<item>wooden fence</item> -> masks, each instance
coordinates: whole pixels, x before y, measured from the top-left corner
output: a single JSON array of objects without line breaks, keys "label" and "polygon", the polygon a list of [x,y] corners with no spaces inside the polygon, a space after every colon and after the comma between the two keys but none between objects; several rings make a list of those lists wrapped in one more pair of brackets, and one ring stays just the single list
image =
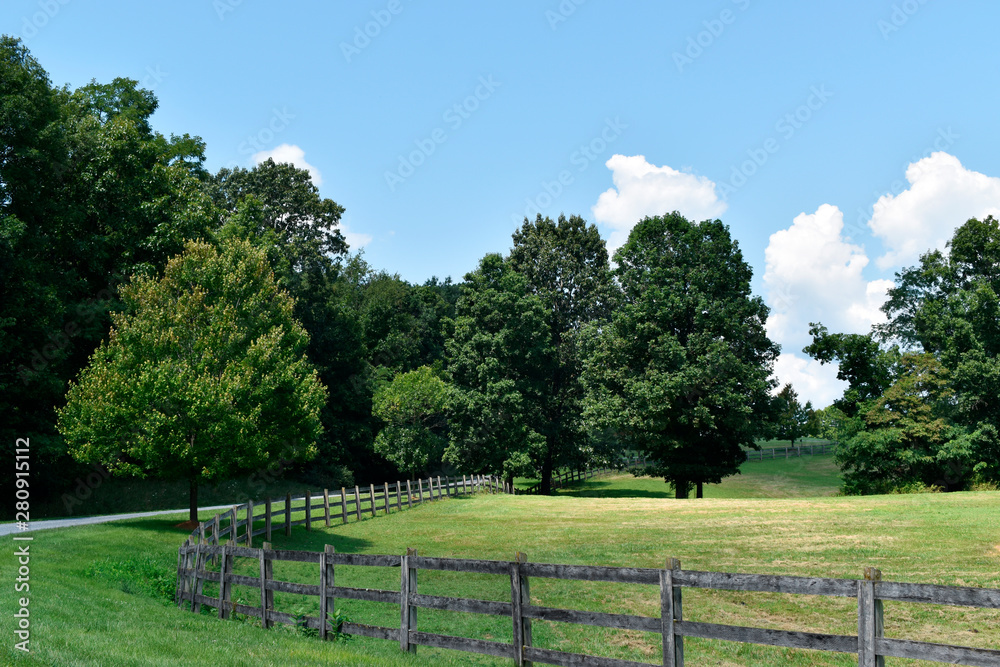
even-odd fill
[{"label": "wooden fence", "polygon": [[746,461],[761,461],[768,459],[800,457],[804,454],[810,455],[832,453],[836,447],[836,443],[824,443],[820,444],[807,444],[746,451]]},{"label": "wooden fence", "polygon": [[[862,667],[884,666],[884,657],[891,656],[957,664],[987,666],[1000,666],[1000,651],[888,638],[883,635],[883,604],[887,601],[1000,609],[1000,590],[885,582],[876,568],[866,568],[862,580],[707,572],[682,570],[678,560],[668,559],[663,569],[529,563],[522,552],[511,562],[420,557],[414,549],[403,555],[368,555],[337,553],[328,544],[323,553],[255,548],[188,542],[179,549],[178,604],[199,612],[202,606],[217,608],[220,619],[238,613],[258,618],[265,629],[276,623],[297,624],[316,629],[321,638],[330,638],[330,619],[338,598],[399,605],[399,626],[386,627],[344,622],[340,630],[349,634],[398,641],[402,651],[415,652],[418,645],[451,649],[513,659],[516,665],[543,664],[604,667],[643,667],[649,663],[566,652],[532,645],[532,621],[538,620],[649,632],[662,638],[662,665],[681,667],[684,663],[684,637],[689,637],[856,654]],[[857,598],[857,635],[846,636],[684,621],[682,589],[686,588]],[[659,589],[660,615],[655,617],[554,608],[532,604],[529,583],[533,578],[648,585]],[[417,610],[421,608],[508,617],[513,636],[510,643],[423,632],[419,631]],[[509,579],[510,602],[425,595],[418,592],[418,571],[431,570],[492,575]],[[399,568],[399,590],[360,589],[336,585],[336,566]],[[319,597],[319,616],[296,616],[273,609],[273,591]],[[318,564],[315,585],[274,580],[272,567],[275,560]],[[233,603],[231,595],[233,585],[255,588],[260,592],[259,606]],[[234,559],[252,559],[260,576],[233,575]],[[219,594],[211,597],[203,594],[204,581],[217,582]],[[216,570],[208,570],[205,563],[214,556],[221,562]]]},{"label": "wooden fence", "polygon": [[[388,513],[445,497],[482,492],[497,493],[513,493],[509,485],[494,477],[486,475],[463,476],[461,478],[445,476],[443,484],[441,476],[377,486],[370,484],[366,490],[355,485],[353,491],[341,488],[339,495],[333,495],[327,490],[316,496],[307,491],[305,497],[293,499],[290,493],[283,499],[237,505],[201,523],[191,532],[187,544],[211,544],[218,546],[228,539],[237,545],[244,543],[248,547],[252,546],[254,537],[264,535],[267,541],[271,541],[274,525],[282,526],[286,536],[290,535],[292,526],[304,525],[310,531],[314,522],[323,522],[325,527],[330,527],[332,522],[347,523],[352,517],[359,521],[366,515],[374,517],[379,510]],[[292,520],[292,515],[302,513],[302,519]],[[253,528],[258,522],[264,522],[261,528]]]}]

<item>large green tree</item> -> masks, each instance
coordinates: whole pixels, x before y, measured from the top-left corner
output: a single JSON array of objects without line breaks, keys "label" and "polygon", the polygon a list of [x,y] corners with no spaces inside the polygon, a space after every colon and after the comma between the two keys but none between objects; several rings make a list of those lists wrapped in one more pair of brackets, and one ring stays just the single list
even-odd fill
[{"label": "large green tree", "polygon": [[138,277],[121,290],[125,309],[113,317],[113,328],[68,392],[67,404],[59,413],[59,427],[74,457],[87,462],[100,462],[117,474],[187,479],[190,484],[190,520],[197,521],[197,488],[201,481],[219,480],[281,460],[307,459],[316,454],[315,441],[321,431],[319,415],[326,393],[305,354],[309,336],[293,316],[293,300],[279,288],[263,252],[246,241],[233,240],[220,249],[206,243],[188,242],[183,254],[168,262],[162,279]]},{"label": "large green tree", "polygon": [[541,298],[532,293],[524,276],[518,272],[499,254],[490,254],[482,259],[477,270],[466,275],[447,346],[448,369],[454,386],[449,422],[449,443],[444,459],[465,470],[499,475],[511,482],[514,476],[534,474],[545,453],[546,443],[545,432],[546,420],[541,411],[556,364],[548,323],[549,312]]},{"label": "large green tree", "polygon": [[801,405],[797,393],[789,382],[773,397],[774,423],[774,436],[780,440],[789,440],[792,445],[805,434],[811,411],[811,403],[808,407]]},{"label": "large green tree", "polygon": [[545,447],[536,465],[541,484],[541,494],[550,494],[553,470],[565,465],[582,466],[596,453],[582,421],[584,391],[580,377],[582,370],[579,334],[587,324],[609,318],[618,297],[609,267],[606,246],[596,227],[577,216],[560,216],[557,221],[539,216],[533,221],[525,220],[522,227],[513,234],[513,244],[508,261],[511,268],[525,277],[528,291],[539,299],[547,311],[547,334],[554,359],[544,363],[552,368],[538,408],[542,421],[541,432],[545,439]]},{"label": "large green tree", "polygon": [[756,447],[754,440],[765,429],[756,416],[770,400],[772,366],[779,349],[766,336],[767,307],[760,298],[751,296],[750,283],[752,272],[726,226],[718,219],[694,223],[677,213],[644,219],[633,228],[626,244],[615,253],[616,274],[623,290],[623,302],[607,324],[592,328],[584,378],[589,390],[588,418],[595,426],[619,430],[628,443],[652,461],[648,471],[672,484],[678,498],[687,498],[692,484],[715,483],[736,472],[745,460],[744,447]]}]

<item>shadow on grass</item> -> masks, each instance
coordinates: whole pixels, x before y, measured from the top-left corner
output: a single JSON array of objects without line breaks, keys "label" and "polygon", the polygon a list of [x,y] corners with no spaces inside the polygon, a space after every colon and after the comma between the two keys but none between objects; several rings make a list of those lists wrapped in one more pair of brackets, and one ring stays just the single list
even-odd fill
[{"label": "shadow on grass", "polygon": [[557,490],[555,495],[571,497],[616,498],[675,498],[672,489],[666,488],[661,492],[638,489],[609,489],[610,483],[604,482],[589,482],[585,488],[565,488]]}]

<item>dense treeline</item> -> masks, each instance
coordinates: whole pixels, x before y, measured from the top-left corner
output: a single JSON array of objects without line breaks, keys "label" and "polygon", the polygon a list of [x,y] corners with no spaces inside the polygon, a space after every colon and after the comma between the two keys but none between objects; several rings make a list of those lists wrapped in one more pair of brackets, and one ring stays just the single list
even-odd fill
[{"label": "dense treeline", "polygon": [[615,463],[626,445],[653,460],[650,471],[674,485],[679,494],[737,471],[742,446],[752,446],[770,409],[771,365],[777,350],[763,332],[767,308],[749,293],[750,269],[722,222],[693,223],[676,214],[643,220],[612,264],[597,228],[577,216],[524,220],[507,255],[488,254],[461,283],[435,279],[415,286],[351,253],[338,225],[344,208],[319,194],[306,171],[270,161],[211,174],[204,167],[206,146],[196,135],[162,136],[149,125],[158,100],[130,79],[88,84],[75,91],[56,87],[18,39],[0,41],[0,290],[0,390],[4,440],[32,439],[32,492],[35,503],[57,496],[95,464],[104,472],[190,481],[193,513],[199,485],[259,471],[325,487],[456,467],[466,472],[539,477],[545,493],[560,467]]}]

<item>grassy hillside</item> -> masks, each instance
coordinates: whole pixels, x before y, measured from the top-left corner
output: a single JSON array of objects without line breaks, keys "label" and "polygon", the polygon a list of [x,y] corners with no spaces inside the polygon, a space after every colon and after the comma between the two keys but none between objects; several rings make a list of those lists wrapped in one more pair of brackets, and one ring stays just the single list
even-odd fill
[{"label": "grassy hillside", "polygon": [[[394,515],[309,533],[297,527],[291,539],[276,538],[276,546],[315,550],[330,542],[341,552],[398,553],[416,547],[422,555],[510,559],[516,549],[525,551],[531,561],[657,567],[672,555],[690,569],[859,578],[865,565],[879,566],[887,579],[958,585],[1000,587],[1000,539],[995,518],[1000,512],[1000,492],[854,498],[732,499],[677,500],[658,498],[519,497],[493,496],[446,500]],[[408,665],[507,665],[507,661],[420,648],[415,658],[400,655],[395,643],[359,638],[342,647],[295,635],[287,629],[264,631],[247,622],[225,622],[180,611],[155,597],[155,587],[142,583],[158,572],[168,579],[176,565],[176,548],[185,532],[170,527],[180,517],[38,533],[32,545],[31,597],[33,654],[27,661],[12,652],[9,640],[0,652],[20,664],[101,665],[159,664],[266,665],[363,664]],[[854,631],[857,610],[852,600],[685,590],[685,617],[695,620],[849,634]],[[886,628],[889,636],[1000,648],[1000,613],[887,603]],[[650,587],[532,580],[532,598],[538,604],[657,616],[659,594]],[[596,629],[537,622],[534,633],[536,645],[656,662],[659,638],[643,633]],[[851,665],[851,657],[689,639],[685,645],[690,665]],[[420,572],[421,593],[503,600],[509,597],[509,582],[504,578]],[[510,629],[503,620],[420,610],[420,629],[509,641]],[[337,582],[341,585],[398,589],[398,570],[338,567]],[[398,624],[398,607],[344,600],[342,607],[355,621]],[[315,583],[316,566],[279,563],[275,574],[287,580]],[[278,608],[314,613],[317,600],[277,595]],[[14,580],[14,558],[0,559],[0,577]],[[0,597],[0,612],[10,623],[14,596]],[[256,591],[237,587],[235,596],[252,602]],[[236,570],[250,574],[256,563],[246,562]]]},{"label": "grassy hillside", "polygon": [[[719,484],[705,484],[704,489],[705,498],[779,498],[833,496],[838,492],[841,484],[840,472],[831,454],[745,462],[741,469],[741,474],[728,477]],[[621,474],[572,483],[565,488],[558,490],[557,494],[578,497],[633,498],[674,498],[674,491],[662,479]]]}]

